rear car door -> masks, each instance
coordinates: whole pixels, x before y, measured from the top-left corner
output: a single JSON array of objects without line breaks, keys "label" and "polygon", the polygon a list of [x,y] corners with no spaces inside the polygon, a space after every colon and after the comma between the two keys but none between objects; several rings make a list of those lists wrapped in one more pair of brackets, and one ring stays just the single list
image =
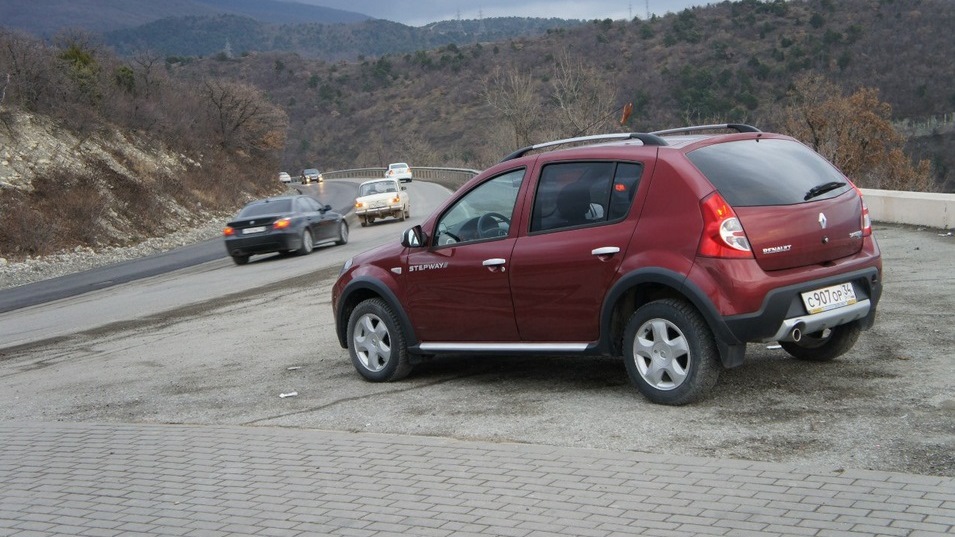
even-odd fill
[{"label": "rear car door", "polygon": [[598,339],[600,312],[603,300],[623,260],[634,229],[633,221],[628,217],[644,168],[638,162],[564,162],[549,164],[542,168],[533,203],[528,233],[517,239],[511,261],[511,282],[515,313],[523,342],[591,342]]},{"label": "rear car door", "polygon": [[766,271],[783,270],[824,263],[855,254],[862,248],[862,200],[849,181],[832,165],[810,149],[795,141],[784,139],[756,139],[716,144],[689,152],[687,156],[717,189],[723,197],[736,211],[760,267]]}]

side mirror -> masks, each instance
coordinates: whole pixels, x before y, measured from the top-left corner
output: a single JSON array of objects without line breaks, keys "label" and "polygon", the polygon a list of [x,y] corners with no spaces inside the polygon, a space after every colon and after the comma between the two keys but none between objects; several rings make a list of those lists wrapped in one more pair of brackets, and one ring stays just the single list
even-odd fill
[{"label": "side mirror", "polygon": [[323,208],[323,212],[331,211],[332,209],[332,208],[329,204],[325,204]]},{"label": "side mirror", "polygon": [[426,236],[419,224],[406,230],[402,235],[401,245],[407,248],[416,248],[424,246],[426,242]]},{"label": "side mirror", "polygon": [[407,187],[405,186],[401,186],[401,190],[403,191],[407,191]]}]

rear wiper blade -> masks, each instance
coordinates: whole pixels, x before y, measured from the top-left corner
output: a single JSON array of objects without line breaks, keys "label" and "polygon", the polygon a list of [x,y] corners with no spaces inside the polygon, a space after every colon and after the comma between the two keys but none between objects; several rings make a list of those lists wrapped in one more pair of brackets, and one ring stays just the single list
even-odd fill
[{"label": "rear wiper blade", "polygon": [[809,190],[803,199],[806,201],[825,193],[839,188],[845,186],[846,182],[831,181],[814,187]]}]

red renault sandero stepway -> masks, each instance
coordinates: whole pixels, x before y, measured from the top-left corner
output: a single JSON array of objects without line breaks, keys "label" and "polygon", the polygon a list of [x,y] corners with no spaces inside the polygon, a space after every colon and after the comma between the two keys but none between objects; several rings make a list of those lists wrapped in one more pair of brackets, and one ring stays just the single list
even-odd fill
[{"label": "red renault sandero stepway", "polygon": [[348,259],[331,293],[337,333],[360,375],[374,382],[405,378],[419,359],[450,354],[561,354],[622,356],[632,383],[652,402],[677,405],[699,400],[716,383],[721,369],[742,365],[747,342],[777,342],[796,359],[827,362],[851,350],[861,331],[872,326],[881,292],[881,257],[860,191],[833,165],[797,140],[739,124],[721,124],[646,133],[611,134],[553,141],[521,149],[467,182],[422,224],[406,231],[401,240]]}]

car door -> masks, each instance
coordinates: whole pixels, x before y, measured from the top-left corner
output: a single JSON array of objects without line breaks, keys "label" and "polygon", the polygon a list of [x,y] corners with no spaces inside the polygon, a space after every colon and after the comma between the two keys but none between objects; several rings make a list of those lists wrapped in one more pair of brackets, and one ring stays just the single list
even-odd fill
[{"label": "car door", "polygon": [[515,241],[516,229],[511,224],[525,170],[521,168],[497,176],[477,186],[453,203],[435,222],[435,227],[429,233],[431,240],[429,248],[410,249],[403,268],[404,302],[421,343],[518,342],[519,338],[511,298],[508,266]]},{"label": "car door", "polygon": [[599,335],[600,310],[605,296],[624,258],[634,227],[629,215],[642,171],[641,164],[609,162],[563,162],[543,166],[537,186],[528,233],[516,241],[510,265],[512,294],[519,332],[525,343],[570,342],[582,343],[596,341]]},{"label": "car door", "polygon": [[337,230],[335,226],[336,220],[324,207],[320,202],[310,197],[305,197],[304,199],[309,207],[311,220],[310,225],[313,236],[318,241],[328,240],[334,237]]}]

